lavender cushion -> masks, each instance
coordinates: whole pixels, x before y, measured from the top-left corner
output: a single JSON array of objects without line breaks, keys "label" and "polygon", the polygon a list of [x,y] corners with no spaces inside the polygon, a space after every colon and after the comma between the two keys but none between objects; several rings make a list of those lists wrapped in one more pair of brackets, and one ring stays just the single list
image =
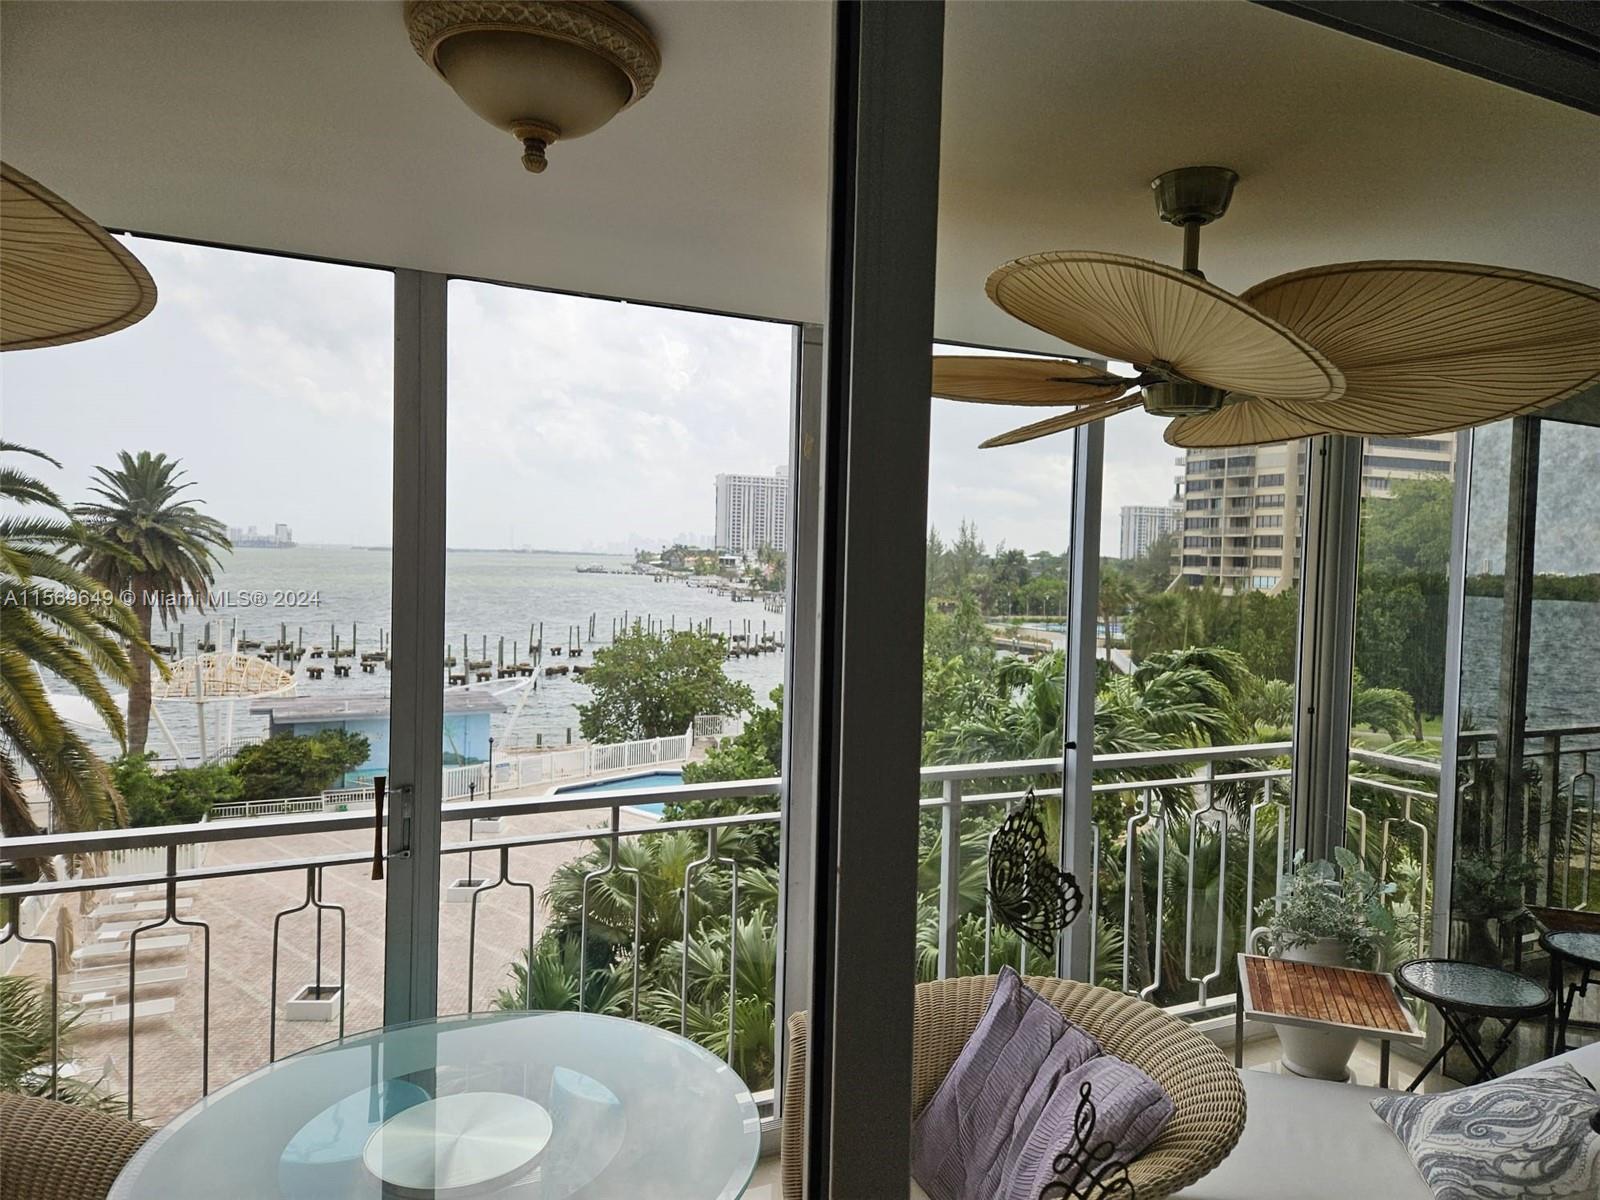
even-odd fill
[{"label": "lavender cushion", "polygon": [[913,1137],[912,1175],[932,1200],[994,1200],[1013,1154],[1050,1101],[1050,1089],[1035,1086],[1038,1079],[1058,1079],[1072,1073],[1101,1052],[1097,1041],[1066,1021],[1055,1007],[1024,985],[1013,969],[1003,968],[987,1009],[947,1075],[916,1122]]},{"label": "lavender cushion", "polygon": [[[1046,1185],[1057,1178],[1054,1168],[1055,1158],[1074,1143],[1074,1126],[1084,1082],[1090,1083],[1096,1123],[1087,1140],[1097,1162],[1103,1144],[1110,1145],[1104,1161],[1128,1164],[1155,1140],[1174,1112],[1174,1104],[1163,1088],[1138,1067],[1104,1053],[1085,1062],[1076,1069],[1048,1081],[1041,1076],[1035,1087],[1048,1092],[1030,1129],[1023,1129],[999,1188],[991,1194],[999,1200],[1037,1200]],[[1072,1167],[1058,1178],[1070,1188],[1077,1182],[1078,1171]]]}]

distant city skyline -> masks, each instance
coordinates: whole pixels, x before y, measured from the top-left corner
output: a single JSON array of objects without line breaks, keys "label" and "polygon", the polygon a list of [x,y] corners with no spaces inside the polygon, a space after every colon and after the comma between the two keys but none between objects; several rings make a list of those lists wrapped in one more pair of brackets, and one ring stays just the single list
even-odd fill
[{"label": "distant city skyline", "polygon": [[[184,494],[229,526],[289,527],[299,545],[392,544],[392,277],[384,271],[144,239],[126,239],[150,269],[160,293],[150,318],[109,338],[0,356],[0,412],[6,439],[51,455],[62,469],[40,463],[38,474],[70,504],[88,500],[95,468],[113,463],[119,451],[152,450],[180,459],[193,487]],[[789,461],[792,326],[461,281],[451,281],[446,542],[453,547],[522,548],[609,554],[716,538],[712,476],[764,472]],[[966,520],[988,546],[1060,553],[1068,549],[1073,437],[1068,433],[991,451],[977,443],[1028,419],[1021,409],[933,400],[930,427],[928,524],[948,540]],[[1182,452],[1164,443],[1165,421],[1135,408],[1106,422],[1100,553],[1117,553],[1123,506],[1165,506],[1184,470]],[[1600,526],[1600,493],[1587,487],[1586,448],[1553,439],[1541,492],[1565,496],[1541,525],[1540,570],[1591,570],[1579,531]],[[1487,507],[1474,505],[1473,570],[1492,570],[1502,541]],[[1477,464],[1473,486],[1493,493],[1500,464],[1492,457]],[[1494,446],[1505,440],[1498,426],[1484,434]]]}]

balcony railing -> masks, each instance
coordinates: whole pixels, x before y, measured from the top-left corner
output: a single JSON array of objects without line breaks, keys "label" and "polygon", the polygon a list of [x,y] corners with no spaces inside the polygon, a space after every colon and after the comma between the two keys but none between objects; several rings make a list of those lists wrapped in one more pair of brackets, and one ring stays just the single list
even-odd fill
[{"label": "balcony railing", "polygon": [[[53,1008],[77,1010],[89,1028],[122,1026],[124,1061],[107,1060],[130,1111],[160,1119],[209,1090],[218,1017],[229,1027],[225,1072],[230,1078],[283,1054],[281,977],[290,959],[313,980],[317,996],[335,992],[340,1034],[356,987],[368,1024],[377,1020],[382,964],[364,974],[347,962],[347,942],[382,918],[374,912],[347,919],[346,906],[381,902],[381,884],[352,891],[369,874],[371,813],[330,811],[314,796],[313,810],[173,827],[63,834],[10,842],[7,857],[56,857],[63,866],[119,860],[118,875],[63,872],[60,879],[0,887],[10,925],[0,932],[0,951],[15,963],[17,948],[35,944]],[[513,954],[531,951],[545,916],[526,864],[564,862],[595,846],[601,861],[581,879],[578,961],[586,963],[602,894],[615,906],[608,929],[621,931],[614,1010],[688,1031],[692,972],[715,960],[727,976],[728,1038],[714,1049],[733,1058],[733,1015],[751,987],[731,936],[725,958],[697,958],[694,944],[707,914],[699,880],[713,872],[725,880],[714,897],[737,929],[749,866],[734,832],[778,824],[779,779],[734,782],[446,802],[441,815],[451,829],[472,820],[469,837],[444,844],[445,880],[474,877],[463,930],[459,907],[441,938],[441,957],[465,955],[466,1009],[490,1002],[479,982],[503,982]],[[1085,911],[1097,981],[1194,1014],[1220,1014],[1231,1001],[1233,960],[1287,868],[1288,742],[1096,756],[1093,788],[1095,820]],[[921,799],[930,873],[924,975],[992,972],[1002,963],[1049,971],[995,921],[982,896],[988,832],[1031,783],[1050,809],[1060,806],[1059,759],[923,767]],[[1377,870],[1404,883],[1419,910],[1429,905],[1437,764],[1357,752],[1351,796],[1352,839]],[[705,839],[683,873],[668,931],[679,939],[676,996],[640,997],[642,879],[622,851],[632,840],[675,831]],[[770,811],[672,821],[647,819],[637,807],[676,801],[756,800],[772,798]],[[48,933],[49,906],[88,895],[94,939],[73,952]],[[172,1055],[149,1044],[169,1025],[173,1040],[198,1049],[198,1068],[184,1087],[172,1081]],[[282,881],[247,898],[205,892],[222,880]],[[500,920],[495,970],[479,972],[484,921]],[[222,955],[230,997],[213,1013],[214,955]],[[484,818],[529,818],[513,833],[477,836]],[[156,1072],[162,1095],[141,1109],[145,1071]],[[297,945],[282,935],[297,922],[316,934]],[[317,853],[283,852],[309,836]],[[762,1004],[775,1005],[775,981],[767,978]],[[152,967],[157,945],[176,963]],[[333,903],[330,881],[337,881],[345,903]],[[199,950],[199,980],[187,978]]]}]

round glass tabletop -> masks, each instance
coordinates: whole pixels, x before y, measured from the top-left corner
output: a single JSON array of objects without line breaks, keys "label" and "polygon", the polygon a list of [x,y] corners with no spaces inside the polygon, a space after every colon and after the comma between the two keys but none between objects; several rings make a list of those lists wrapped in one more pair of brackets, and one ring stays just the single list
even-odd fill
[{"label": "round glass tabletop", "polygon": [[1420,959],[1401,964],[1394,972],[1396,981],[1404,990],[1427,1001],[1452,1008],[1472,1010],[1482,1014],[1528,1015],[1551,1004],[1551,994],[1543,985],[1507,971],[1469,962],[1441,959]]},{"label": "round glass tabletop", "polygon": [[1600,933],[1568,931],[1545,934],[1541,940],[1547,948],[1578,963],[1600,967]]},{"label": "round glass tabletop", "polygon": [[218,1090],[159,1130],[130,1161],[110,1191],[110,1200],[212,1200],[222,1196],[291,1200],[498,1197],[508,1200],[600,1200],[629,1195],[669,1200],[735,1200],[749,1184],[759,1150],[760,1118],[746,1086],[724,1062],[699,1046],[653,1026],[598,1015],[554,1012],[495,1014],[412,1023],[346,1039],[284,1059]]}]

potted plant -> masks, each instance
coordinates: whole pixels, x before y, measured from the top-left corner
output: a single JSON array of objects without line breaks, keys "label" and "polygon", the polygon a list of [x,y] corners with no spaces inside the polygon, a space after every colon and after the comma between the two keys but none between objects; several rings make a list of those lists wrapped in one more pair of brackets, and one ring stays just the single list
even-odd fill
[{"label": "potted plant", "polygon": [[[1340,846],[1335,851],[1335,861],[1305,862],[1303,854],[1296,856],[1293,871],[1284,881],[1276,898],[1265,900],[1257,911],[1269,921],[1250,935],[1252,946],[1263,942],[1274,957],[1320,965],[1374,969],[1382,967],[1391,947],[1416,934],[1415,916],[1404,912],[1397,915],[1390,905],[1397,886],[1377,881],[1352,852]],[[1278,1025],[1284,1068],[1307,1077],[1341,1080],[1347,1078],[1347,1064],[1358,1040],[1357,1033]]]},{"label": "potted plant", "polygon": [[1528,890],[1538,877],[1538,865],[1530,858],[1481,853],[1464,855],[1456,862],[1453,884],[1452,917],[1464,926],[1465,941],[1460,953],[1469,961],[1496,967],[1503,965],[1502,933],[1522,912]]}]

